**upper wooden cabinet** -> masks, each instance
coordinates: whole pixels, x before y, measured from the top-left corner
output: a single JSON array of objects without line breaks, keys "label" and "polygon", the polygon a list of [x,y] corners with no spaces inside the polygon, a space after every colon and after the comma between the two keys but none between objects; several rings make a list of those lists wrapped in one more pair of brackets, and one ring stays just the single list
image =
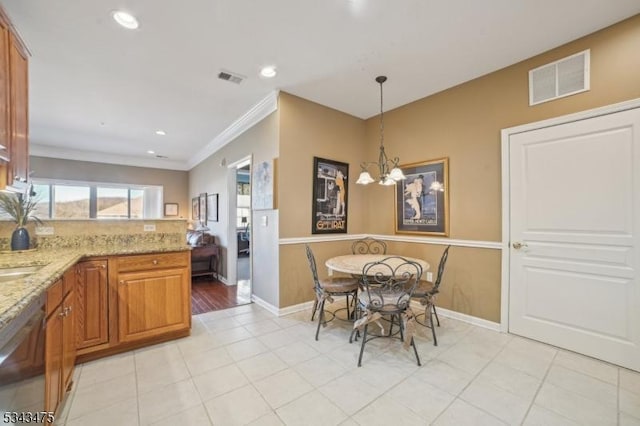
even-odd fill
[{"label": "upper wooden cabinet", "polygon": [[28,113],[28,55],[27,50],[18,36],[13,30],[10,22],[4,11],[0,7],[0,189],[11,186],[19,188],[27,183],[29,176]]}]

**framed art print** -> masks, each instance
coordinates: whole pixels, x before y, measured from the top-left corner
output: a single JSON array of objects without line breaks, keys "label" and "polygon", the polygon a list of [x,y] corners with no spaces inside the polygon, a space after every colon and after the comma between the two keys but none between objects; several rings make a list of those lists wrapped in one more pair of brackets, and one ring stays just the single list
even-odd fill
[{"label": "framed art print", "polygon": [[406,178],[396,184],[395,209],[395,233],[402,233],[421,234],[439,236],[448,236],[449,228],[448,170],[448,158],[434,160],[400,166]]},{"label": "framed art print", "polygon": [[313,174],[312,225],[312,234],[339,233],[347,233],[348,192],[348,164],[336,161],[314,157]]}]

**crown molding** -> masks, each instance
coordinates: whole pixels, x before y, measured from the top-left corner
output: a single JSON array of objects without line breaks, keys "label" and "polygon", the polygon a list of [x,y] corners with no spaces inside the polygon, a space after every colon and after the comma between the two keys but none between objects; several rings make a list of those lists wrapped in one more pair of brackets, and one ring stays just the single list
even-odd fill
[{"label": "crown molding", "polygon": [[158,159],[134,157],[100,152],[77,150],[71,150],[67,148],[61,148],[30,143],[29,154],[33,156],[64,159],[97,163],[102,163],[137,167],[141,167],[172,170],[187,171],[189,170],[187,163],[178,161]]},{"label": "crown molding", "polygon": [[187,161],[188,168],[189,170],[196,166],[259,122],[273,112],[277,110],[279,90],[270,93],[218,135],[210,142]]}]

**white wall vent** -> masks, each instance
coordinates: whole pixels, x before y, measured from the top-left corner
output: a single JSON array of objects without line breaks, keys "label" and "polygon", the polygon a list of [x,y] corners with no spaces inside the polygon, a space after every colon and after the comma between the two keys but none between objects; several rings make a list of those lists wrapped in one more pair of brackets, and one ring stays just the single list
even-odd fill
[{"label": "white wall vent", "polygon": [[542,66],[529,71],[529,104],[534,105],[586,91],[590,90],[590,49],[581,52],[548,64]]},{"label": "white wall vent", "polygon": [[218,75],[218,78],[227,81],[238,84],[240,84],[246,77],[239,74],[224,70],[221,70]]}]

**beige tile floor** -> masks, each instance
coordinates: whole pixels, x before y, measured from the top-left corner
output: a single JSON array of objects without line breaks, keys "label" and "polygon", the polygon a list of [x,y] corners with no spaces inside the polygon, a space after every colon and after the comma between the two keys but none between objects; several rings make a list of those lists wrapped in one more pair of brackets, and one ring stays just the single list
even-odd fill
[{"label": "beige tile floor", "polygon": [[315,324],[309,321],[310,311],[277,317],[254,304],[194,316],[192,333],[190,337],[76,366],[74,388],[58,422],[67,426],[90,425],[282,425],[503,425],[640,425],[640,374],[516,336],[502,334],[441,317],[438,348],[432,345],[429,329],[421,329],[416,339],[423,366],[416,366],[412,352],[404,351],[397,340],[377,339],[367,345],[362,368],[356,367],[359,344],[348,344],[349,322],[335,321],[321,331],[319,342],[314,341]]}]

